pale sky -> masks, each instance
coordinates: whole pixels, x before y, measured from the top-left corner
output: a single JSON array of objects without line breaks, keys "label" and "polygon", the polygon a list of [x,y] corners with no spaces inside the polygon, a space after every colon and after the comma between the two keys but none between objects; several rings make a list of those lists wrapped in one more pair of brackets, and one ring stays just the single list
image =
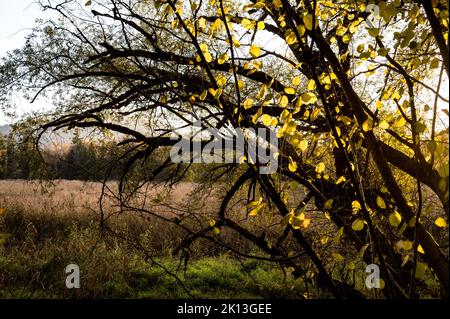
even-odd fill
[{"label": "pale sky", "polygon": [[[35,21],[38,17],[43,17],[43,13],[40,9],[38,4],[34,3],[34,0],[0,0],[0,57],[5,56],[6,52],[23,46],[25,42],[25,36],[31,32],[31,29],[37,25]],[[32,106],[26,101],[19,96],[15,97],[24,103],[19,103],[27,110],[40,108],[38,103]],[[11,121],[6,119],[5,118],[0,110],[0,126]]]}]

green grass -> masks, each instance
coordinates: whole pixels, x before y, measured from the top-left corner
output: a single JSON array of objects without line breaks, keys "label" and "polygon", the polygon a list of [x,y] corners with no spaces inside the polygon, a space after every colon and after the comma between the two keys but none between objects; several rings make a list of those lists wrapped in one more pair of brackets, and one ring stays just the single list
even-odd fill
[{"label": "green grass", "polygon": [[[75,219],[34,215],[28,215],[21,211],[9,210],[8,214],[0,219],[0,230],[12,235],[5,245],[0,246],[0,298],[189,298],[193,296],[200,298],[298,298],[304,291],[303,282],[283,273],[280,267],[269,262],[247,259],[240,260],[223,252],[212,251],[210,256],[194,254],[186,266],[179,258],[170,254],[172,250],[169,244],[161,246],[155,251],[151,260],[146,260],[142,251],[134,248],[128,241],[120,240],[114,236],[107,235],[99,237],[97,220]],[[77,289],[66,289],[64,268],[71,263],[79,265],[81,272],[81,287]],[[144,233],[140,235],[151,242],[151,234]]]}]

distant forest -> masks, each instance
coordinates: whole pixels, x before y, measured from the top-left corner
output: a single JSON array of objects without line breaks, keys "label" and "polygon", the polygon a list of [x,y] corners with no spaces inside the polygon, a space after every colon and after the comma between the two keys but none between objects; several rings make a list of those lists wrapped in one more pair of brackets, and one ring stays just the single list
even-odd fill
[{"label": "distant forest", "polygon": [[[77,135],[58,147],[52,146],[45,146],[38,151],[31,140],[25,141],[13,131],[6,135],[0,134],[0,179],[38,179],[42,178],[51,179],[86,180],[103,180],[106,176],[110,179],[117,179],[119,175],[125,168],[136,174],[145,174],[163,163],[157,153],[153,154],[151,160],[144,165],[137,163],[130,167],[126,168],[127,156],[118,153],[116,141],[110,140],[93,141],[81,138]],[[161,149],[159,153],[163,154],[168,151]],[[117,160],[122,156],[122,161]]]}]

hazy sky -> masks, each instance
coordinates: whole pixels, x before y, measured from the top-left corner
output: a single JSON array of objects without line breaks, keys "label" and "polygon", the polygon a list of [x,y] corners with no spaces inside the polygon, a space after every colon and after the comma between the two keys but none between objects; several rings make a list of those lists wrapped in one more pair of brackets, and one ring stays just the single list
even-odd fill
[{"label": "hazy sky", "polygon": [[19,47],[24,44],[24,38],[36,24],[35,23],[36,18],[43,15],[38,6],[33,0],[0,0],[0,44],[1,42],[0,51],[0,56],[2,56],[9,50]]},{"label": "hazy sky", "polygon": [[[32,0],[0,0],[0,57],[2,57],[10,50],[21,47],[25,42],[24,38],[31,30],[36,25],[35,21],[38,17],[42,17],[43,15],[38,5]],[[23,100],[19,95],[15,97],[24,102],[22,104],[25,109],[30,109],[29,103]],[[0,110],[0,126],[7,122]],[[32,108],[39,108],[38,103]]]}]

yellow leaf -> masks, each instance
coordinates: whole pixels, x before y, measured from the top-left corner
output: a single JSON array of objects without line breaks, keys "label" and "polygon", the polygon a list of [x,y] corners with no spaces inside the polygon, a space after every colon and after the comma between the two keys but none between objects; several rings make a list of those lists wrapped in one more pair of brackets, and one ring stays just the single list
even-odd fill
[{"label": "yellow leaf", "polygon": [[201,101],[205,100],[207,96],[208,91],[206,90],[205,90],[201,93],[200,97],[199,97]]},{"label": "yellow leaf", "polygon": [[223,54],[221,54],[218,58],[217,62],[219,63],[217,64],[223,64],[227,61],[229,60],[229,56],[225,53]]},{"label": "yellow leaf", "polygon": [[352,229],[356,231],[360,231],[364,229],[364,221],[361,219],[356,219],[352,224]]},{"label": "yellow leaf", "polygon": [[311,219],[304,219],[302,225],[303,228],[307,228],[310,224],[311,223]]},{"label": "yellow leaf", "polygon": [[389,127],[389,125],[387,121],[383,120],[379,123],[379,127],[383,129],[388,129]]},{"label": "yellow leaf", "polygon": [[223,92],[223,90],[219,88],[220,89],[215,89],[211,88],[208,90],[211,95],[213,95],[217,100]]},{"label": "yellow leaf", "polygon": [[422,254],[425,254],[425,252],[420,244],[419,244],[417,248],[417,251]]},{"label": "yellow leaf", "polygon": [[362,125],[362,128],[364,132],[368,132],[368,131],[372,130],[373,126],[373,121],[371,117],[370,116],[368,117],[367,118]]},{"label": "yellow leaf", "polygon": [[288,105],[289,101],[290,100],[286,97],[288,96],[283,95],[279,100],[279,102],[280,106],[284,108],[285,107]]},{"label": "yellow leaf", "polygon": [[291,172],[295,172],[297,169],[297,164],[290,156],[289,158],[289,162],[288,167]]},{"label": "yellow leaf", "polygon": [[299,25],[297,28],[297,30],[299,34],[300,38],[301,37],[304,35],[305,31],[305,26],[303,25]]},{"label": "yellow leaf", "polygon": [[413,243],[411,241],[407,240],[400,240],[396,243],[396,247],[398,250],[402,249],[406,251],[411,250],[413,247]]},{"label": "yellow leaf", "polygon": [[250,53],[252,57],[256,58],[260,56],[261,54],[261,50],[258,46],[254,45],[251,45],[249,52]]},{"label": "yellow leaf", "polygon": [[353,213],[355,213],[359,211],[360,209],[361,211],[361,205],[358,200],[354,200],[353,202],[352,200],[352,209]]},{"label": "yellow leaf", "polygon": [[263,114],[261,117],[261,119],[264,125],[267,126],[271,126],[273,118],[271,118],[273,117],[267,114]]},{"label": "yellow leaf", "polygon": [[[303,21],[306,29],[311,30],[313,29],[313,16],[311,14],[307,14],[303,16]],[[317,22],[317,19],[316,20]]]},{"label": "yellow leaf", "polygon": [[286,109],[284,109],[280,116],[280,120],[283,122],[288,122],[292,120],[292,114]]},{"label": "yellow leaf", "polygon": [[406,120],[402,117],[399,118],[399,119],[394,122],[394,126],[398,128],[399,128],[403,127],[406,123]]},{"label": "yellow leaf", "polygon": [[260,107],[256,113],[252,116],[252,121],[255,125],[261,116],[262,114],[262,107]]},{"label": "yellow leaf", "polygon": [[255,29],[254,28],[255,22],[250,20],[246,18],[243,18],[241,22],[241,25],[245,28],[249,30]]},{"label": "yellow leaf", "polygon": [[257,215],[264,209],[265,205],[265,204],[262,197],[258,198],[260,199],[250,202],[247,206],[250,210],[248,215],[251,216],[255,216]]},{"label": "yellow leaf", "polygon": [[257,25],[257,29],[260,30],[266,29],[265,28],[265,23],[262,21],[258,21]]},{"label": "yellow leaf", "polygon": [[316,84],[314,80],[312,79],[310,80],[309,80],[307,85],[307,89],[312,91],[313,90],[316,88]]},{"label": "yellow leaf", "polygon": [[225,76],[221,75],[217,76],[216,80],[218,85],[220,86],[224,86],[227,82],[227,80]]},{"label": "yellow leaf", "polygon": [[247,98],[243,103],[243,105],[245,109],[249,109],[253,106],[254,100],[250,98]]},{"label": "yellow leaf", "polygon": [[400,225],[402,218],[402,217],[399,212],[395,211],[394,212],[390,214],[388,220],[389,218],[389,223],[394,227],[398,227]]},{"label": "yellow leaf", "polygon": [[351,261],[346,265],[346,268],[350,270],[354,270],[356,267],[355,263]]},{"label": "yellow leaf", "polygon": [[310,117],[311,121],[314,121],[320,113],[321,112],[320,108],[317,108],[312,111],[314,112],[312,112]]},{"label": "yellow leaf", "polygon": [[206,62],[209,63],[213,60],[212,56],[209,52],[205,52],[204,55]]},{"label": "yellow leaf", "polygon": [[368,29],[368,31],[369,35],[373,37],[377,37],[379,34],[379,29],[375,28],[372,28]]},{"label": "yellow leaf", "polygon": [[208,52],[208,48],[207,44],[203,43],[202,42],[199,46],[201,50],[203,53]]},{"label": "yellow leaf", "polygon": [[292,30],[286,37],[286,39],[285,39],[287,44],[290,45],[294,44],[294,43],[298,42],[295,34]]},{"label": "yellow leaf", "polygon": [[383,105],[382,101],[378,100],[376,103],[376,107],[377,109],[381,109],[383,106]]},{"label": "yellow leaf", "polygon": [[292,79],[292,83],[294,86],[298,86],[300,83],[300,77],[297,76]]},{"label": "yellow leaf", "polygon": [[344,260],[344,258],[341,254],[337,253],[332,253],[332,255],[333,259],[337,262],[340,262]]},{"label": "yellow leaf", "polygon": [[291,88],[292,87],[288,87],[284,89],[285,93],[288,94],[292,95],[295,94],[295,89]]},{"label": "yellow leaf", "polygon": [[317,97],[314,93],[310,92],[308,92],[301,95],[301,97],[302,101],[306,104],[312,104],[316,102],[317,101]]},{"label": "yellow leaf", "polygon": [[[440,217],[435,220],[435,224],[439,227],[443,228],[447,226],[447,223],[445,219],[441,217]],[[0,213],[1,215],[1,211]]]},{"label": "yellow leaf", "polygon": [[240,90],[244,89],[245,85],[245,82],[241,80],[238,80],[238,86],[239,90]]},{"label": "yellow leaf", "polygon": [[301,214],[297,216],[292,212],[290,214],[289,223],[292,227],[294,229],[300,229],[300,227],[306,228],[310,225],[311,219],[307,219],[304,213],[301,213]]},{"label": "yellow leaf", "polygon": [[376,202],[379,207],[383,209],[387,208],[386,207],[386,205],[383,199],[379,196],[377,196]]},{"label": "yellow leaf", "polygon": [[320,243],[323,245],[324,245],[328,242],[329,238],[328,236],[324,236],[320,239]]},{"label": "yellow leaf", "polygon": [[336,182],[336,186],[337,185],[341,183],[346,181],[346,180],[345,176],[341,176],[341,178],[340,176]]},{"label": "yellow leaf", "polygon": [[304,139],[300,141],[298,145],[298,147],[301,151],[305,151],[308,147],[308,141]]},{"label": "yellow leaf", "polygon": [[325,164],[322,162],[320,162],[320,163],[316,165],[315,171],[320,174],[321,173],[325,170]]}]

